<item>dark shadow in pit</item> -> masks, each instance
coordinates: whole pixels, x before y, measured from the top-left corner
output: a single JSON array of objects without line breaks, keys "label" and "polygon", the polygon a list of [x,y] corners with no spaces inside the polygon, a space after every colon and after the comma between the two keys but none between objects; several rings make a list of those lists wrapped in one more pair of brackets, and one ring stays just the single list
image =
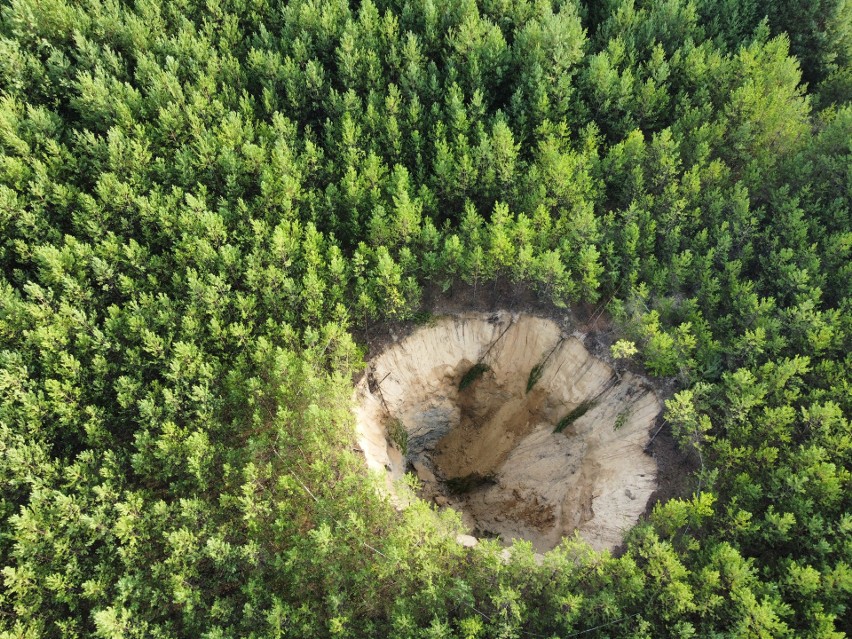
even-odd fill
[{"label": "dark shadow in pit", "polygon": [[459,477],[455,477],[443,480],[442,483],[452,495],[456,496],[468,494],[482,488],[494,485],[497,482],[492,474],[482,475],[478,473],[473,473]]}]

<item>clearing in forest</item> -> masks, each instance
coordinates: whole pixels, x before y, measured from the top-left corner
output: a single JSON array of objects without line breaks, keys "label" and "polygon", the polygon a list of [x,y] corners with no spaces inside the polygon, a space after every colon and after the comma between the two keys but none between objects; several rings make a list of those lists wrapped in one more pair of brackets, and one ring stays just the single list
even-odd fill
[{"label": "clearing in forest", "polygon": [[530,540],[539,552],[554,548],[563,536],[577,531],[596,549],[613,548],[621,544],[623,533],[639,519],[656,487],[657,463],[645,452],[650,429],[662,408],[656,394],[640,376],[626,372],[619,375],[606,363],[592,356],[577,337],[564,334],[553,321],[533,316],[502,313],[468,313],[437,320],[390,346],[371,361],[369,373],[358,386],[357,422],[359,439],[369,466],[397,480],[407,469],[416,472],[422,483],[421,497],[458,510],[474,535]]}]

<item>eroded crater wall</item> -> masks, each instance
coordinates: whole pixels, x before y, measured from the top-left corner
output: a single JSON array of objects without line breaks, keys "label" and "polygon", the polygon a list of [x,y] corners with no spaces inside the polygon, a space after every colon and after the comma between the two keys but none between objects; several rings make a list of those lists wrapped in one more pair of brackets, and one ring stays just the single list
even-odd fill
[{"label": "eroded crater wall", "polygon": [[[371,468],[387,473],[389,491],[408,466],[415,468],[423,484],[422,497],[456,508],[475,534],[529,539],[540,552],[554,547],[563,536],[578,531],[596,549],[612,548],[621,543],[623,532],[638,520],[656,486],[656,463],[644,450],[661,405],[651,388],[638,376],[626,373],[618,377],[610,366],[590,354],[577,337],[563,334],[554,322],[541,318],[504,312],[491,314],[471,313],[436,320],[390,347],[371,362],[369,372],[357,389],[357,419],[360,445]],[[387,425],[397,419],[408,433],[406,457],[388,440]],[[459,381],[475,364],[484,364],[485,371],[461,391]],[[554,432],[565,417],[580,412],[586,410],[560,432]],[[527,391],[532,369],[539,367],[536,383]]]}]

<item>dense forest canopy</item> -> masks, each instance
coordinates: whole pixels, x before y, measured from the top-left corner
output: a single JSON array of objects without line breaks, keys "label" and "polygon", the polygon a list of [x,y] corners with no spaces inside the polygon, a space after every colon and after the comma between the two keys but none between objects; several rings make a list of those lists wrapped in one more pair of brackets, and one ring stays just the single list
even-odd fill
[{"label": "dense forest canopy", "polygon": [[[852,631],[852,225],[852,4],[844,0],[445,0],[293,0],[1,0],[0,16],[0,637],[458,637],[843,637]],[[528,286],[557,306],[585,302],[606,308],[648,372],[677,380],[665,417],[679,443],[701,459],[693,494],[661,504],[629,534],[624,554],[593,553],[580,539],[567,539],[538,564],[528,543],[515,544],[507,561],[495,542],[464,550],[451,537],[459,522],[420,503],[398,513],[380,496],[353,448],[352,383],[365,355],[350,332],[386,319],[411,318],[426,283],[479,286],[498,280]]]}]

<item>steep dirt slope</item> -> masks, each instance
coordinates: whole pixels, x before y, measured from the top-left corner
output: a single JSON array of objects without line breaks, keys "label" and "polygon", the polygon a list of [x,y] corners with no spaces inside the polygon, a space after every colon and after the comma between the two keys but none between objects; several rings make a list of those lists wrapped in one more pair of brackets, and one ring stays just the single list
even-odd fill
[{"label": "steep dirt slope", "polygon": [[[644,451],[650,428],[662,408],[655,394],[638,376],[627,373],[618,377],[608,364],[590,355],[578,337],[563,334],[554,322],[536,317],[502,312],[493,314],[469,313],[434,321],[387,349],[370,363],[370,370],[357,389],[357,419],[360,444],[370,467],[388,474],[389,486],[408,469],[415,471],[423,482],[422,497],[459,510],[475,535],[529,539],[540,552],[551,548],[576,529],[596,549],[617,547],[624,531],[639,518],[656,486],[656,463]],[[407,436],[406,455],[393,443],[388,431],[401,425]],[[482,372],[460,387],[460,382],[474,367]]]}]

